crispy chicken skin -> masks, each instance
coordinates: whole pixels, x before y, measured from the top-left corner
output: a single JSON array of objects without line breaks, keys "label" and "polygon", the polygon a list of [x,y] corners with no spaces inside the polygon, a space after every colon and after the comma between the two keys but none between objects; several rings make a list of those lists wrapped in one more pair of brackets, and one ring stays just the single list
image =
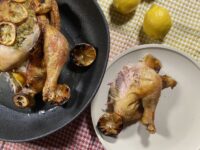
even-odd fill
[{"label": "crispy chicken skin", "polygon": [[69,51],[69,46],[68,42],[64,36],[54,27],[50,25],[47,24],[45,28],[44,39],[44,61],[46,68],[47,75],[45,84],[43,90],[43,100],[58,104],[62,103],[64,100],[68,99],[70,95],[69,96],[70,91],[68,86],[64,84],[60,86],[57,82],[61,71],[68,57]]},{"label": "crispy chicken skin", "polygon": [[[64,36],[59,30],[60,30],[60,16],[59,14],[57,2],[54,0],[45,0],[45,3],[41,4],[38,0],[34,0],[36,7],[36,13],[39,14],[38,19],[38,21],[43,32],[44,36],[44,45],[43,49],[44,57],[43,62],[46,69],[46,80],[43,89],[42,93],[43,95],[43,101],[47,101],[56,104],[60,105],[61,104],[65,101],[69,99],[70,95],[70,88],[66,85],[57,84],[58,79],[62,69],[68,57],[69,49],[69,45],[67,40]],[[50,13],[50,22],[44,14],[49,11]]]},{"label": "crispy chicken skin", "polygon": [[[124,124],[138,121],[139,120],[145,125],[150,133],[155,133],[156,131],[154,122],[156,106],[157,106],[162,89],[170,87],[172,88],[176,86],[177,83],[174,79],[167,75],[161,76],[158,73],[161,68],[161,62],[156,58],[148,53],[138,64],[134,65],[130,65],[124,66],[118,75],[116,80],[110,84],[110,88],[108,98],[108,111],[106,116],[112,118],[111,116],[118,115],[116,116],[121,116]],[[121,128],[121,124],[118,123],[119,127],[119,131],[114,131],[117,129],[116,124],[112,122],[112,119],[109,119],[109,121],[105,122],[106,118],[102,116],[98,122],[98,127],[104,134],[109,135],[116,135],[120,132]],[[112,123],[115,130],[113,130],[111,125]]]},{"label": "crispy chicken skin", "polygon": [[43,97],[43,101],[53,103],[57,105],[61,105],[62,104],[69,99],[70,95],[70,89],[67,85],[63,84],[57,84],[58,79],[62,69],[64,65],[67,60],[69,51],[69,45],[67,40],[64,36],[60,31],[60,17],[58,7],[56,0],[45,0],[43,4],[40,0],[30,0],[31,7],[35,12],[37,19],[37,24],[39,29],[40,26],[40,35],[39,39],[35,45],[31,52],[29,52],[28,59],[28,64],[26,68],[25,79],[26,77],[26,82],[24,87],[20,88],[20,91],[17,92],[13,98],[13,100],[16,106],[22,108],[30,108],[34,107],[35,103],[34,97],[36,93],[42,92]]},{"label": "crispy chicken skin", "polygon": [[[42,24],[45,25],[44,38],[44,47],[41,46],[43,45],[39,42],[37,46],[35,46],[34,50],[30,55],[29,59],[29,63],[27,67],[26,78],[26,87],[22,89],[19,93],[18,92],[14,98],[14,99],[18,98],[20,96],[24,98],[24,94],[26,96],[26,100],[30,99],[31,100],[35,94],[42,91],[43,97],[43,101],[45,101],[59,105],[68,100],[70,96],[70,88],[66,85],[57,84],[58,78],[63,67],[68,57],[69,49],[68,41],[66,39],[56,28],[48,24]],[[42,39],[41,42],[43,41]]]}]

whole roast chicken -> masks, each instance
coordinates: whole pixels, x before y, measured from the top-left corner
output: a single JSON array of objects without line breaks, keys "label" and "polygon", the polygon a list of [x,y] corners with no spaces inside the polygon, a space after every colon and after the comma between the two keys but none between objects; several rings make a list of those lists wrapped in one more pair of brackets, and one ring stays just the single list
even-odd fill
[{"label": "whole roast chicken", "polygon": [[150,54],[147,54],[144,58],[134,65],[125,65],[122,69],[118,74],[117,78],[114,82],[110,83],[110,88],[108,98],[107,111],[104,115],[100,117],[97,126],[100,131],[106,135],[114,136],[118,134],[122,129],[124,125],[133,123],[140,120],[142,124],[146,126],[148,131],[151,133],[156,133],[156,128],[154,122],[156,107],[157,106],[162,89],[168,88],[169,87],[174,88],[177,83],[174,79],[167,75],[160,75],[158,74],[161,68],[161,62],[156,58]]},{"label": "whole roast chicken", "polygon": [[[39,38],[41,32],[40,31],[39,25],[37,21],[36,15],[28,2],[19,4],[8,0],[1,0],[0,3],[0,71],[2,72],[9,71],[17,67],[18,67],[26,60],[29,53],[35,45]],[[13,42],[6,42],[8,43],[2,42],[9,38]]]},{"label": "whole roast chicken", "polygon": [[20,108],[31,108],[35,106],[35,102],[34,97],[37,93],[42,92],[43,101],[53,103],[57,105],[62,104],[70,98],[70,88],[65,84],[58,84],[58,79],[64,65],[68,58],[69,50],[69,45],[68,41],[60,31],[60,17],[58,7],[56,0],[7,0],[0,0],[0,72],[7,72],[10,76],[12,80],[13,86],[15,86],[15,93],[13,100],[16,106]]}]

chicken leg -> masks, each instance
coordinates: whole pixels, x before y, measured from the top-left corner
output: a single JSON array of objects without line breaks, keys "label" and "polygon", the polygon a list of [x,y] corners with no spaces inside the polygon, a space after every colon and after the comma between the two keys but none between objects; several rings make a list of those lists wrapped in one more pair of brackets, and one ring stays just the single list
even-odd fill
[{"label": "chicken leg", "polygon": [[[169,76],[165,75],[161,76],[159,74],[156,80],[155,80],[157,83],[155,87],[154,88],[154,92],[142,98],[142,105],[144,109],[143,115],[141,121],[143,124],[147,126],[147,130],[151,133],[155,133],[156,131],[155,125],[154,123],[154,119],[156,107],[158,103],[161,92],[162,89],[170,87],[172,88],[176,86],[177,82],[172,78]],[[146,64],[147,67],[151,68],[157,72],[158,74],[161,68],[161,62],[156,58],[149,54],[145,56],[142,61]],[[149,85],[151,84],[149,81]],[[147,85],[144,86],[147,87]],[[145,71],[144,73],[146,73]],[[144,75],[143,76],[144,78]]]},{"label": "chicken leg", "polygon": [[46,68],[47,75],[45,84],[43,88],[43,99],[44,101],[48,101],[57,104],[62,104],[64,101],[69,99],[70,95],[70,90],[68,86],[64,84],[57,84],[58,78],[63,67],[67,59],[69,52],[69,46],[68,42],[64,36],[54,27],[50,25],[47,24],[45,28],[44,39],[44,61]]}]

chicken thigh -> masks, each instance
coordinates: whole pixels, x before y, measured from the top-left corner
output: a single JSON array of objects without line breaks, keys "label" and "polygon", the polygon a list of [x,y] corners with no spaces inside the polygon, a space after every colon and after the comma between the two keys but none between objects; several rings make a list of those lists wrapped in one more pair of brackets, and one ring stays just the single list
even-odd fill
[{"label": "chicken thigh", "polygon": [[161,77],[158,73],[161,68],[161,62],[156,58],[149,54],[148,53],[141,61],[135,65],[130,65],[124,66],[118,75],[116,80],[110,84],[110,88],[108,98],[108,104],[107,113],[102,116],[99,120],[97,125],[100,130],[106,135],[117,135],[121,130],[124,124],[135,122],[139,120],[145,125],[150,133],[155,133],[156,131],[154,121],[154,117],[156,108],[162,89],[169,87],[173,88],[176,84],[176,81],[169,76],[165,75]]}]

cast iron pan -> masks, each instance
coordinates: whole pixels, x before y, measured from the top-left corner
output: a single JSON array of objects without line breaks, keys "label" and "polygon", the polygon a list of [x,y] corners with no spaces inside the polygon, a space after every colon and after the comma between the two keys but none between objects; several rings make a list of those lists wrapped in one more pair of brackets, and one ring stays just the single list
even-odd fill
[{"label": "cast iron pan", "polygon": [[90,67],[86,69],[77,69],[69,62],[67,62],[62,71],[59,83],[67,83],[71,88],[71,99],[63,106],[53,106],[48,104],[44,104],[41,99],[41,95],[37,95],[37,106],[35,110],[22,110],[18,109],[13,105],[12,100],[13,93],[12,93],[6,80],[1,74],[0,79],[0,140],[16,142],[28,141],[37,139],[48,135],[62,128],[78,116],[86,107],[92,99],[97,91],[103,77],[107,65],[109,50],[109,34],[107,24],[101,11],[95,0],[58,0],[59,7],[62,21],[62,32],[69,40],[71,49],[76,44],[84,42],[94,45],[97,49],[97,58],[94,64]]}]

